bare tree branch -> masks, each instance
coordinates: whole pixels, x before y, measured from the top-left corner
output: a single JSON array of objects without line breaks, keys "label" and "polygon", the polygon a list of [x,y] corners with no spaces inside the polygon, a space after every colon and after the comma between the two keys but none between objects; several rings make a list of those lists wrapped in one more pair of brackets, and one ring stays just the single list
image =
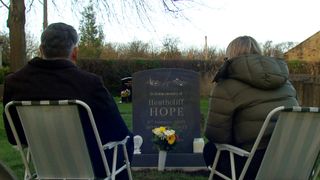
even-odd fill
[{"label": "bare tree branch", "polygon": [[170,2],[173,7],[172,9],[168,4],[167,0],[162,0],[163,5],[165,9],[166,10],[173,13],[177,13],[181,10],[174,4],[176,3],[172,2],[177,0],[170,0]]},{"label": "bare tree branch", "polygon": [[[112,19],[116,20],[118,23],[119,21],[118,17],[116,13],[115,6],[113,3],[113,1],[104,0],[100,1],[102,0],[96,0],[96,6],[99,10],[101,12],[105,12],[107,17],[107,19],[110,23],[112,20]],[[100,5],[99,7],[99,3],[102,3],[103,6],[103,10],[102,8]],[[104,19],[104,13],[101,13],[101,14],[103,17]],[[103,11],[104,8],[105,11]]]},{"label": "bare tree branch", "polygon": [[143,22],[144,16],[149,23],[150,24],[152,24],[150,17],[149,15],[148,17],[148,10],[146,8],[146,2],[145,4],[144,0],[134,0],[134,6],[136,9],[136,13],[138,16],[141,23],[144,24],[144,20]]},{"label": "bare tree branch", "polygon": [[9,9],[9,6],[6,4],[1,0],[0,1],[3,5],[5,7],[8,9]]},{"label": "bare tree branch", "polygon": [[30,12],[34,2],[34,0],[31,0],[31,1],[28,8],[27,12]]},{"label": "bare tree branch", "polygon": [[51,4],[52,3],[55,10],[56,11],[60,14],[60,10],[57,5],[55,1],[56,0],[51,0]]}]

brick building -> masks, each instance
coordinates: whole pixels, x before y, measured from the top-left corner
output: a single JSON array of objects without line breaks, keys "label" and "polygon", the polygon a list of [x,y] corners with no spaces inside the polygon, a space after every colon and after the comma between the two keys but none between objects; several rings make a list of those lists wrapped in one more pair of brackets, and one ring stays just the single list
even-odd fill
[{"label": "brick building", "polygon": [[320,31],[319,31],[313,35],[302,42],[284,54],[284,58],[287,60],[297,60],[316,61],[320,61]]}]

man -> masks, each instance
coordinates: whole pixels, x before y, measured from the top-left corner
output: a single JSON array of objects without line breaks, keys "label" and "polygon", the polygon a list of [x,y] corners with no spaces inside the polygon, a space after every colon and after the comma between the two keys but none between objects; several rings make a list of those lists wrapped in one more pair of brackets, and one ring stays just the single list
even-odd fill
[{"label": "man", "polygon": [[[77,50],[78,36],[76,31],[72,26],[62,23],[53,23],[47,27],[41,36],[41,43],[40,47],[41,57],[37,57],[28,62],[22,69],[12,74],[8,75],[5,79],[3,102],[4,107],[10,100],[47,100],[70,99],[78,99],[83,101],[89,105],[93,113],[100,136],[103,144],[112,141],[116,141],[124,139],[127,135],[131,136],[128,143],[128,149],[129,159],[131,160],[133,152],[133,141],[132,134],[126,126],[120,114],[116,104],[113,98],[103,84],[102,80],[97,75],[80,70],[75,64],[77,57]],[[95,142],[88,117],[83,117],[82,122],[96,176],[101,178],[105,177],[102,161],[98,156],[99,152]],[[13,112],[16,127],[23,144],[27,144],[23,131],[16,112]],[[16,144],[5,115],[4,116],[4,121],[8,139],[11,144]],[[117,179],[126,179],[126,171],[123,171],[123,174],[117,175]],[[108,162],[112,161],[112,153],[107,153]],[[125,157],[119,157],[120,160]],[[119,152],[119,156],[123,155]]]}]

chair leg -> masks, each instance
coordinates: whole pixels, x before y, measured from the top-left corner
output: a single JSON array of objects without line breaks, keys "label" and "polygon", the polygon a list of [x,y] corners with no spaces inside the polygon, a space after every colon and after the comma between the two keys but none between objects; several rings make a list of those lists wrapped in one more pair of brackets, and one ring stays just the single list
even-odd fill
[{"label": "chair leg", "polygon": [[314,170],[313,174],[314,172],[312,180],[316,180],[318,177],[320,170],[320,166],[319,164],[316,170]]},{"label": "chair leg", "polygon": [[125,160],[126,165],[127,169],[126,167],[128,174],[129,180],[130,180],[134,179],[132,178],[131,167],[128,156],[127,149],[125,144],[123,144],[123,148]]},{"label": "chair leg", "polygon": [[231,151],[229,154],[230,154],[230,160],[231,166],[232,180],[236,180],[235,164],[234,159],[234,155]]},{"label": "chair leg", "polygon": [[[26,168],[24,174],[24,179],[26,180],[31,179],[32,175],[30,169]],[[27,148],[26,157],[26,161],[29,168],[29,164],[30,162],[31,156],[29,148]]]},{"label": "chair leg", "polygon": [[209,178],[209,180],[212,180],[213,178],[214,173],[215,175],[215,170],[218,162],[221,151],[219,150],[217,150],[215,158],[212,166]]},{"label": "chair leg", "polygon": [[[251,161],[253,157],[254,156],[250,155],[249,156],[247,159],[245,164],[239,177],[239,180],[243,180],[245,175],[247,171]],[[253,154],[255,153],[254,151]]]},{"label": "chair leg", "polygon": [[117,144],[114,148],[113,159],[112,170],[112,174],[111,179],[114,180],[115,180],[116,172],[117,158],[118,146]]}]

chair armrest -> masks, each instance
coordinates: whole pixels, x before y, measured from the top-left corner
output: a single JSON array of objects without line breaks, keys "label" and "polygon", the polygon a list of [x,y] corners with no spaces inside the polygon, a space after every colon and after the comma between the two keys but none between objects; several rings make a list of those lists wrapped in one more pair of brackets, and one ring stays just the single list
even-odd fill
[{"label": "chair armrest", "polygon": [[[19,151],[19,149],[18,145],[12,145],[12,148],[15,150]],[[21,144],[22,149],[26,149],[29,147],[27,145],[23,144]]]},{"label": "chair armrest", "polygon": [[249,152],[245,150],[229,144],[215,144],[215,145],[218,150],[225,151],[229,151],[234,153],[240,156],[244,156],[248,157],[250,153],[251,152]]},{"label": "chair armrest", "polygon": [[110,149],[111,149],[118,145],[122,144],[122,145],[126,144],[127,140],[131,137],[130,136],[126,136],[123,140],[119,141],[112,141],[107,143],[103,145],[103,150]]}]

